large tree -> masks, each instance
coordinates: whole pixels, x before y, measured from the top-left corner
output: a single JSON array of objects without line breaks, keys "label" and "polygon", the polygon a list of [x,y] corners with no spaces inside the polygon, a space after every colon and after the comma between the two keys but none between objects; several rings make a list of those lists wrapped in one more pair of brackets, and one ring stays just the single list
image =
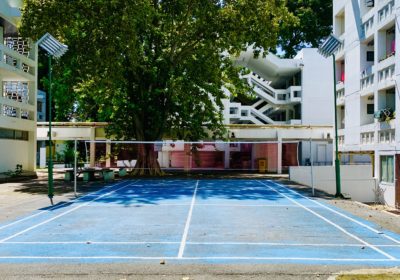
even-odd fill
[{"label": "large tree", "polygon": [[[74,110],[82,116],[91,118],[92,114],[97,115],[96,120],[110,121],[110,133],[120,139],[135,139],[139,141],[149,141],[160,140],[166,134],[183,140],[198,140],[205,136],[206,130],[218,137],[222,136],[223,131],[222,109],[223,85],[233,91],[246,90],[237,76],[241,69],[235,66],[231,58],[249,46],[253,47],[256,55],[275,46],[280,28],[294,23],[295,19],[288,11],[283,0],[73,0],[25,0],[21,30],[23,35],[36,39],[46,32],[51,33],[69,46],[69,51],[55,67],[60,77],[55,88],[59,95],[73,94],[75,98]],[[159,174],[159,168],[152,146],[142,145],[136,167],[140,170],[149,170],[151,174]]]},{"label": "large tree", "polygon": [[318,47],[322,40],[331,33],[332,27],[332,1],[322,0],[287,0],[287,9],[294,14],[298,18],[299,23],[295,25],[286,25],[280,32],[278,42],[278,46],[283,52],[283,57],[292,57],[296,55],[298,51],[305,47]]}]

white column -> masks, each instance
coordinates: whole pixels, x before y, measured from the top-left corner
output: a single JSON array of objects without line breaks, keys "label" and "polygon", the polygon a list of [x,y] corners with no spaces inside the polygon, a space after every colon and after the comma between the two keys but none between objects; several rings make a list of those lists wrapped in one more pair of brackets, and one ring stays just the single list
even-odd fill
[{"label": "white column", "polygon": [[277,172],[278,174],[282,174],[282,138],[279,131],[277,133],[278,143],[277,141],[278,146],[278,150],[277,167]]},{"label": "white column", "polygon": [[[95,142],[90,142],[90,167],[94,167],[95,166],[95,162],[96,144]],[[90,141],[95,141],[95,129],[96,128],[92,127],[90,129]]]},{"label": "white column", "polygon": [[106,167],[111,167],[111,142],[107,142],[106,145]]},{"label": "white column", "polygon": [[230,149],[229,144],[224,144],[225,148],[224,149],[224,167],[225,169],[229,169],[230,167]]}]

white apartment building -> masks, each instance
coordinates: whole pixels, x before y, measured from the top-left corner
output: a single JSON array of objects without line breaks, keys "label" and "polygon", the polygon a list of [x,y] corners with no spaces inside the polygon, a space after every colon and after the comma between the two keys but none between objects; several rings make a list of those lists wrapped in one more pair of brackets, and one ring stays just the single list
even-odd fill
[{"label": "white apartment building", "polygon": [[333,0],[334,34],[345,43],[336,55],[337,79],[337,107],[339,128],[340,150],[343,154],[342,161],[351,161],[355,163],[370,162],[374,165],[374,175],[378,182],[386,203],[392,206],[400,206],[400,132],[400,118],[396,117],[400,103],[399,89],[400,83],[399,74],[400,58],[396,48],[399,44],[399,29],[400,1],[390,0]]},{"label": "white apartment building", "polygon": [[[263,140],[294,142],[298,142],[298,161],[299,165],[310,164],[311,153],[315,164],[324,165],[332,163],[332,141],[333,137],[332,122],[334,110],[333,101],[333,69],[331,60],[325,58],[318,53],[317,49],[305,48],[293,59],[283,59],[273,54],[269,54],[265,57],[254,58],[251,48],[237,59],[237,63],[249,70],[250,74],[242,77],[253,87],[255,98],[248,100],[242,100],[232,97],[227,89],[226,94],[232,98],[224,100],[224,118],[225,122],[240,140],[250,140],[254,139]],[[306,132],[305,127],[322,129],[323,134],[318,137],[312,136]],[[257,135],[239,133],[240,125],[254,128],[254,132],[258,131]],[[311,152],[308,138],[313,138],[312,148],[314,153]],[[293,129],[292,133],[287,133],[288,129]]]},{"label": "white apartment building", "polygon": [[24,170],[32,171],[35,169],[36,149],[36,109],[37,53],[37,49],[35,45],[19,36],[17,26],[20,19],[20,13],[19,6],[21,1],[9,0],[2,0],[0,3],[0,79],[1,83],[0,92],[0,172],[14,170],[17,164],[21,164]]},{"label": "white apartment building", "polygon": [[233,98],[226,101],[224,114],[226,124],[254,124],[263,125],[267,124],[284,125],[331,125],[333,113],[333,95],[328,93],[333,91],[332,78],[333,74],[331,62],[320,55],[316,49],[305,48],[293,59],[282,59],[273,54],[269,54],[265,57],[254,58],[253,51],[249,50],[241,55],[237,62],[251,71],[249,75],[244,76],[253,87],[256,98],[245,103]]}]

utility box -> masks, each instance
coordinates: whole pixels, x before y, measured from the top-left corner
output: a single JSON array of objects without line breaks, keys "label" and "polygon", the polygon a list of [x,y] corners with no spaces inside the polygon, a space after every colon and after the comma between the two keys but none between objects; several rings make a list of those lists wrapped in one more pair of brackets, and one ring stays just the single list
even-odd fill
[{"label": "utility box", "polygon": [[258,160],[257,158],[258,165],[258,169],[259,173],[266,173],[267,169],[267,159],[265,158],[259,158]]}]

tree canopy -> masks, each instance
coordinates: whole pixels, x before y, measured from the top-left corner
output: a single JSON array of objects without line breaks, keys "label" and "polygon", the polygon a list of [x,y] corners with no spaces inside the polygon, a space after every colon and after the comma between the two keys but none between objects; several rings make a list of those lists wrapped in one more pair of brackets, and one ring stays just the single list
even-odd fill
[{"label": "tree canopy", "polygon": [[37,39],[48,32],[68,45],[70,49],[55,66],[56,78],[54,85],[55,95],[70,111],[60,108],[59,115],[74,114],[83,120],[92,119],[110,122],[110,133],[121,139],[136,139],[140,141],[162,140],[163,135],[186,140],[201,140],[206,134],[206,130],[213,133],[215,137],[223,137],[222,101],[224,97],[223,86],[235,91],[246,90],[238,76],[242,69],[234,64],[231,58],[250,46],[254,48],[256,55],[276,46],[279,30],[295,23],[296,19],[287,9],[284,0],[123,0],[25,0],[21,30],[22,35]]},{"label": "tree canopy", "polygon": [[320,0],[287,0],[287,9],[296,16],[299,22],[295,25],[287,25],[282,28],[279,35],[278,46],[283,52],[285,57],[292,57],[296,55],[298,51],[305,47],[318,47],[322,40],[331,33],[332,27],[332,1]]}]

